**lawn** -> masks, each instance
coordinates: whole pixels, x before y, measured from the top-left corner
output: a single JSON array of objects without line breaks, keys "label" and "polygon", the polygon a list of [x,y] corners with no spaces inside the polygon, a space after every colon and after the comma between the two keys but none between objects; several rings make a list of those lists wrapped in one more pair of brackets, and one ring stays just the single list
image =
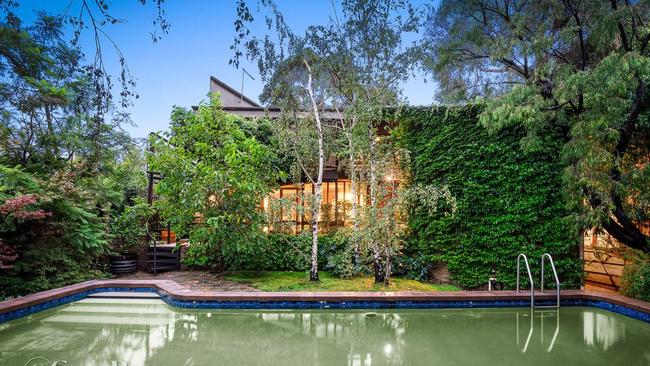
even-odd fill
[{"label": "lawn", "polygon": [[320,282],[309,282],[307,272],[287,272],[277,271],[263,272],[242,271],[227,273],[224,278],[231,281],[248,285],[263,291],[267,291],[271,292],[276,291],[456,291],[460,289],[452,285],[442,285],[426,283],[410,279],[396,278],[391,278],[390,285],[388,288],[381,285],[375,285],[372,277],[368,276],[363,276],[347,279],[343,279],[333,276],[326,272],[319,272]]}]

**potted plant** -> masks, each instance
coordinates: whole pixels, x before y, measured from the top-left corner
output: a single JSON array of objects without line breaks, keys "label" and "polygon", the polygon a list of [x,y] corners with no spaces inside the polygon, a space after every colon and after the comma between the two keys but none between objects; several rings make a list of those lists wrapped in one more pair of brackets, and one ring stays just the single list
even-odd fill
[{"label": "potted plant", "polygon": [[111,273],[118,274],[126,274],[134,272],[137,267],[137,255],[134,251],[140,245],[145,242],[146,231],[146,223],[151,214],[151,209],[150,205],[141,202],[132,206],[128,206],[118,215],[112,220],[111,227],[111,231],[119,243],[116,249],[116,253],[109,256],[110,269]]}]

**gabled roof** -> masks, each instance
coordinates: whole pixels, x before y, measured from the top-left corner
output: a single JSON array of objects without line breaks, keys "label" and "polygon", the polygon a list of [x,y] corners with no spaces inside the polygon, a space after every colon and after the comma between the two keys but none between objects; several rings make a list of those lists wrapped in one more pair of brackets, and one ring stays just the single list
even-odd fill
[{"label": "gabled roof", "polygon": [[261,108],[262,106],[252,100],[222,81],[213,76],[210,76],[210,92],[221,92],[221,99],[225,108],[232,107],[246,107]]}]

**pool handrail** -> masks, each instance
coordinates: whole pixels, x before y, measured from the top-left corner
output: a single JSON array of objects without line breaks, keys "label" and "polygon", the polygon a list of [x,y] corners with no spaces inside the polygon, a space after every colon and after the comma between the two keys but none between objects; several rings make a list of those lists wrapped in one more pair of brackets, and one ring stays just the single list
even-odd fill
[{"label": "pool handrail", "polygon": [[548,258],[550,264],[552,269],[556,285],[556,306],[544,306],[550,308],[560,308],[560,289],[561,285],[557,273],[552,256],[548,253],[544,253],[541,257],[541,279],[540,283],[541,289],[542,294],[544,290],[544,278],[545,258]]},{"label": "pool handrail", "polygon": [[520,261],[523,257],[524,262],[527,272],[531,288],[530,299],[530,305],[532,309],[534,306],[534,283],[532,275],[527,257],[524,253],[520,253],[517,257],[516,264],[517,268],[516,283],[516,293],[519,293],[520,285]]}]

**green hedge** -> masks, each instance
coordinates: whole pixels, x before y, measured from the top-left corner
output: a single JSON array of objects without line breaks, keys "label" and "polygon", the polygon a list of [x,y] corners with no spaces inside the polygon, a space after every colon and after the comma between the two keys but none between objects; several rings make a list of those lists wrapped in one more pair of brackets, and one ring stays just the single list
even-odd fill
[{"label": "green hedge", "polygon": [[[278,234],[278,233],[269,234],[257,244],[241,250],[224,250],[223,255],[226,269],[231,271],[240,270],[279,271],[308,271],[310,266],[311,240],[311,233],[306,232],[299,235]],[[347,238],[344,233],[319,235],[319,268],[338,275],[345,270],[345,263],[338,263],[344,260],[340,258],[347,247]]]},{"label": "green hedge", "polygon": [[493,270],[499,283],[507,289],[515,286],[515,260],[518,253],[527,253],[538,281],[540,254],[547,252],[553,256],[565,288],[579,286],[581,279],[581,262],[577,259],[579,254],[579,235],[569,220],[562,196],[560,152],[561,142],[553,131],[547,131],[542,149],[534,152],[524,151],[520,148],[521,131],[505,130],[497,134],[489,134],[485,128],[478,125],[479,106],[459,107],[410,108],[400,112],[401,124],[396,133],[400,144],[410,152],[410,170],[414,183],[448,185],[457,200],[458,208],[454,217],[432,217],[423,210],[413,207],[410,218],[412,237],[405,248],[404,261],[414,277],[425,277],[431,264],[437,261],[447,262],[453,281],[466,288],[485,286]]},{"label": "green hedge", "polygon": [[650,255],[641,253],[637,253],[636,255],[628,256],[621,280],[621,293],[627,296],[650,302]]},{"label": "green hedge", "polygon": [[98,264],[93,262],[94,258],[64,244],[55,241],[45,244],[34,244],[24,250],[11,269],[0,272],[0,300],[65,286],[89,280],[105,278],[107,277]]}]

